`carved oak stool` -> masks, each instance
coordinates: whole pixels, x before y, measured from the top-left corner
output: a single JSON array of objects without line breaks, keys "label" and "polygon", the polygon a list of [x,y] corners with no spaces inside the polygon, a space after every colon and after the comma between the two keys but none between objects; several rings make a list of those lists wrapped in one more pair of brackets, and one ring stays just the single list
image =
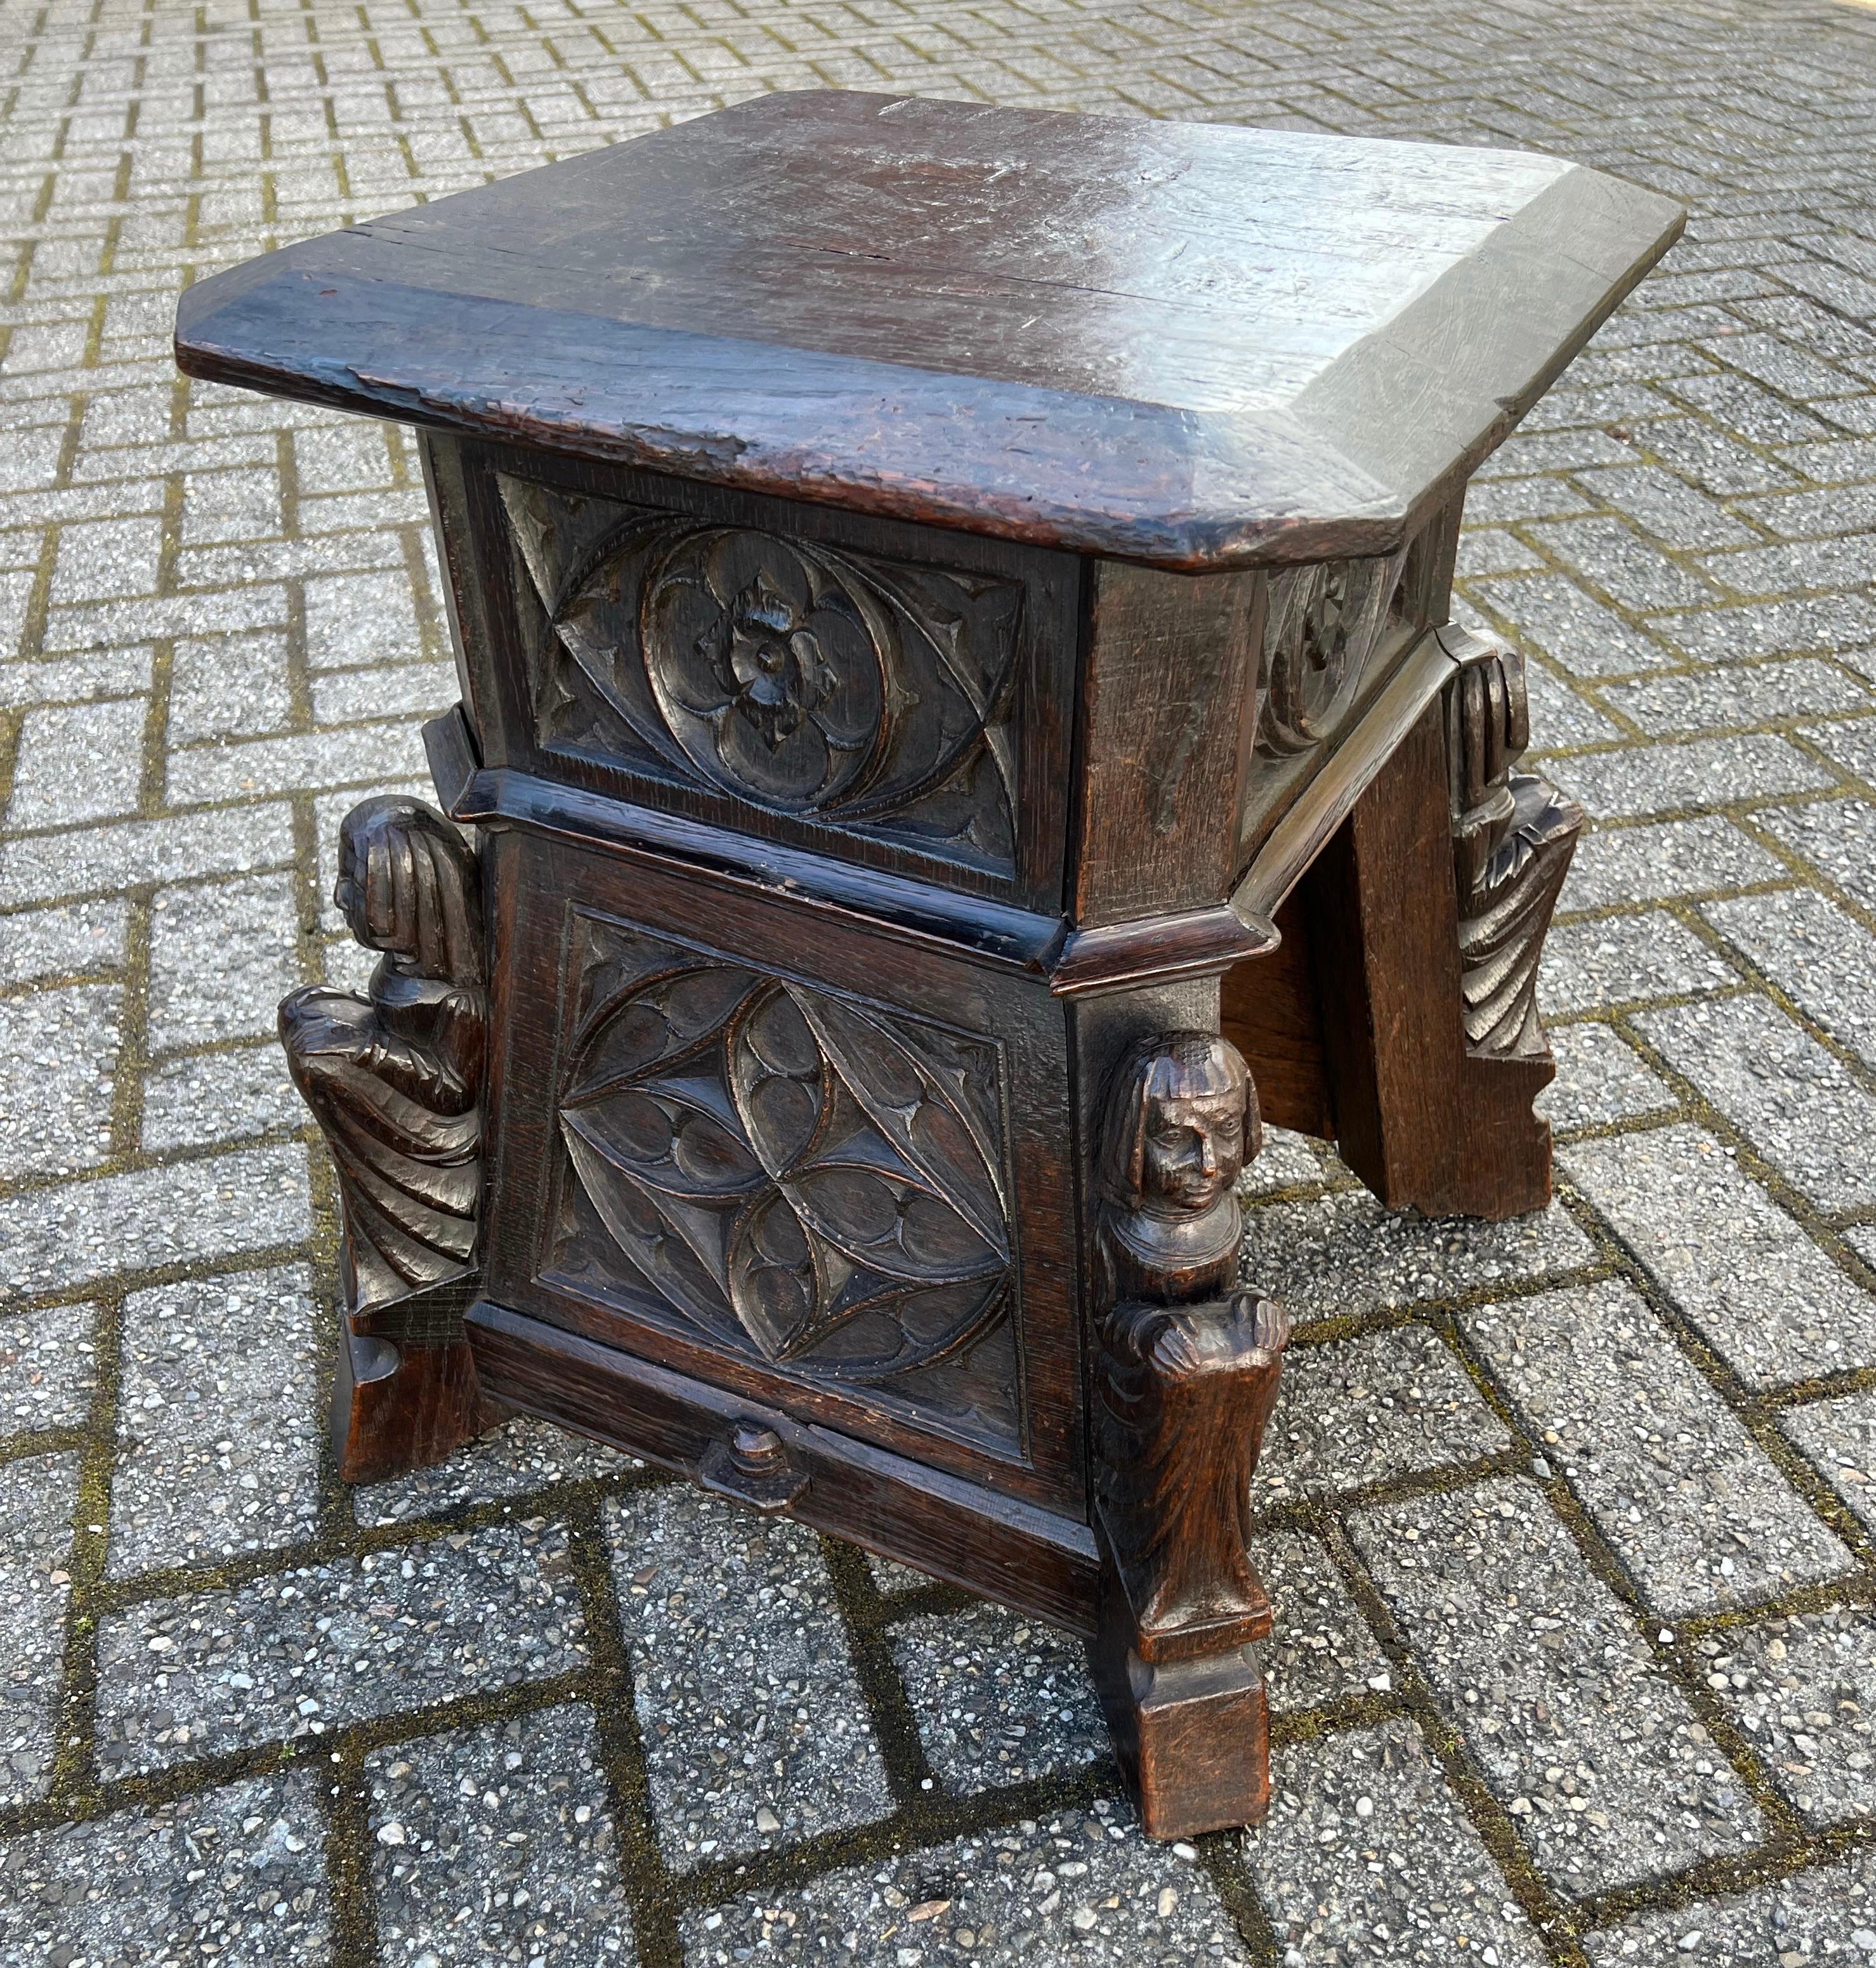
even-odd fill
[{"label": "carved oak stool", "polygon": [[1446,625],[1466,478],[1678,231],[1667,200],[1544,157],[820,93],[771,98],[272,255],[192,289],[180,310],[177,354],[189,374],[411,422],[420,429],[464,699],[426,733],[441,804],[374,799],[345,822],[337,902],[380,963],[367,998],[314,988],[283,1005],[283,1037],[337,1167],[344,1228],[336,1444],[354,1481],[437,1458],[505,1410],[543,1415],[1089,1636],[1115,1739],[1150,1832],[1172,1837],[1257,1818],[1267,1803],[1266,1705],[1256,1649],[1271,1616],[1247,1545],[1251,1481],[1288,1332],[1279,1306],[1239,1284],[1238,1175],[1267,1120],[1327,1138],[1388,1203],[1501,1216],[1547,1199],[1550,1141],[1530,1103],[1551,1073],[1532,977],[1580,817],[1517,761],[1528,740],[1522,668],[1512,650]]}]

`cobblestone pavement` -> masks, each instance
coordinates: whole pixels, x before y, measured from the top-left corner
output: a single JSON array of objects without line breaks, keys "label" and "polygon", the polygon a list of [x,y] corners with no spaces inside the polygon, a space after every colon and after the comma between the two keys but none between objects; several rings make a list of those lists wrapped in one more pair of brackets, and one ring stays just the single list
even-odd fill
[{"label": "cobblestone pavement", "polygon": [[[1876,1958],[1876,14],[1816,0],[5,0],[0,47],[0,1960],[21,1964],[807,1963],[1793,1963]],[[1263,1495],[1278,1614],[1276,1807],[1259,1832],[1156,1848],[1131,1828],[1072,1646],[788,1525],[747,1521],[588,1445],[517,1425],[438,1471],[351,1495],[335,1483],[320,1426],[332,1358],[332,1192],[267,1034],[289,985],[361,972],[325,900],[337,818],[363,792],[419,779],[418,721],[454,696],[412,448],[398,433],[179,380],[166,347],[177,290],[259,250],[772,89],[819,83],[1553,150],[1664,187],[1693,206],[1690,234],[1496,460],[1470,503],[1466,599],[1528,644],[1548,769],[1593,811],[1548,964],[1564,1191],[1547,1217],[1496,1228],[1389,1218],[1308,1144],[1280,1140],[1256,1176],[1255,1267],[1301,1322]]]}]

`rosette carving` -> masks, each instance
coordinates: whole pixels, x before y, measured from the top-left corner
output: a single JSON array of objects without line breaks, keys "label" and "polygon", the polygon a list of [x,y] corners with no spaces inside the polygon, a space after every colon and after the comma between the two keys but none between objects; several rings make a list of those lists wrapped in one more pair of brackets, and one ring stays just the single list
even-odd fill
[{"label": "rosette carving", "polygon": [[1023,591],[1016,582],[851,553],[820,543],[565,494],[524,480],[503,477],[500,489],[522,565],[543,614],[532,670],[541,736],[681,776],[777,812],[910,840],[953,856],[1006,869],[1013,861],[1017,776],[1011,698]]},{"label": "rosette carving", "polygon": [[1258,749],[1269,757],[1286,759],[1335,737],[1360,697],[1371,662],[1391,617],[1405,556],[1392,558],[1354,559],[1300,567],[1276,575],[1271,581],[1260,667]]}]

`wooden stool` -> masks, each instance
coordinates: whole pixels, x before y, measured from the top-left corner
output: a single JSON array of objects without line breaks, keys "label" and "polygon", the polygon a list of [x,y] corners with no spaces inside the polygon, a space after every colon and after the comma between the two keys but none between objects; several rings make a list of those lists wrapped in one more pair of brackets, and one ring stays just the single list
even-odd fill
[{"label": "wooden stool", "polygon": [[179,312],[177,357],[186,372],[419,426],[464,699],[426,731],[443,817],[413,800],[370,800],[345,822],[337,902],[379,963],[367,997],[312,988],[283,1005],[283,1038],[335,1160],[345,1222],[337,1452],[354,1481],[433,1461],[509,1410],[542,1416],[1084,1633],[1147,1829],[1169,1837],[1257,1818],[1268,1803],[1266,1707],[1257,1649],[1271,1614],[1247,1547],[1250,1484],[1288,1333],[1281,1307],[1239,1284],[1238,1175],[1267,1120],[1327,1138],[1387,1203],[1499,1217],[1547,1200],[1549,1133],[1530,1105],[1554,1070],[1532,998],[1535,967],[1580,816],[1517,761],[1528,737],[1519,656],[1445,625],[1466,479],[1679,231],[1668,200],[1543,157],[816,92],[769,98],[264,257],[191,289]]}]

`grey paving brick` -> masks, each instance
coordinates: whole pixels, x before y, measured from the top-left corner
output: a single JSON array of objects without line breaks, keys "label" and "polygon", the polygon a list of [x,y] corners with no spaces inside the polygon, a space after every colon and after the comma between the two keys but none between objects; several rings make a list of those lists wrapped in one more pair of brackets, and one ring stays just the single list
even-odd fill
[{"label": "grey paving brick", "polygon": [[147,1151],[161,1152],[304,1128],[308,1117],[288,1075],[285,1055],[277,1044],[264,1043],[229,1052],[186,1056],[160,1064],[145,1083],[142,1141]]},{"label": "grey paving brick", "polygon": [[1616,903],[1659,900],[1790,878],[1784,865],[1728,820],[1716,815],[1651,824],[1597,830],[1580,839],[1560,905],[1565,909],[1590,909]]},{"label": "grey paving brick", "polygon": [[1787,1409],[1778,1415],[1778,1424],[1784,1435],[1805,1456],[1849,1507],[1870,1529],[1876,1531],[1876,1391],[1865,1390]]},{"label": "grey paving brick", "polygon": [[1662,616],[1653,624],[1662,635],[1696,661],[1725,663],[1781,655],[1827,654],[1858,649],[1876,636],[1876,605],[1859,594],[1819,595],[1805,600],[1778,600]]},{"label": "grey paving brick", "polygon": [[91,975],[121,968],[125,960],[129,920],[128,907],[121,901],[99,901],[26,911],[0,918],[0,989],[49,979]]},{"label": "grey paving brick", "polygon": [[1546,940],[1538,983],[1539,1002],[1548,1013],[1561,1015],[1706,991],[1737,982],[1737,973],[1681,921],[1663,911],[1554,924]]},{"label": "grey paving brick", "polygon": [[1861,1154],[1861,1140],[1876,1121],[1876,1100],[1836,1058],[1765,998],[1754,994],[1637,1013],[1634,1026],[1739,1127],[1781,1174],[1820,1209],[1836,1211],[1876,1200],[1876,1178]]},{"label": "grey paving brick", "polygon": [[1863,482],[1876,477],[1876,442],[1868,439],[1845,439],[1794,447],[1783,454],[1789,463],[1822,485],[1840,485]]},{"label": "grey paving brick", "polygon": [[49,900],[98,892],[121,892],[147,882],[169,882],[284,865],[293,859],[290,811],[283,801],[159,819],[133,821],[15,840],[0,847],[0,905]]},{"label": "grey paving brick", "polygon": [[1781,596],[1802,591],[1859,591],[1867,587],[1871,577],[1868,539],[1857,537],[1850,539],[1806,539],[1702,556],[1703,565],[1714,579],[1743,595],[1760,597]]},{"label": "grey paving brick", "polygon": [[665,1861],[681,1870],[721,1855],[749,1853],[884,1817],[892,1808],[884,1769],[852,1666],[838,1610],[812,1535],[788,1521],[754,1518],[687,1486],[670,1485],[613,1500],[606,1513],[618,1594],[632,1662],[636,1699]]},{"label": "grey paving brick", "polygon": [[1832,1035],[1876,1064],[1876,937],[1836,905],[1813,889],[1795,889],[1763,896],[1706,904],[1701,912],[1777,986]]},{"label": "grey paving brick", "polygon": [[[1814,727],[1803,734],[1808,740],[1836,763],[1868,783],[1876,773],[1876,727],[1868,720],[1834,721]],[[1854,660],[1869,661],[1866,655]]]},{"label": "grey paving brick", "polygon": [[1611,817],[1648,817],[1680,810],[1725,805],[1829,786],[1836,775],[1781,736],[1762,733],[1651,743],[1553,761],[1547,774],[1593,815]]},{"label": "grey paving brick", "polygon": [[98,1641],[99,1766],[108,1773],[152,1770],[245,1746],[316,1737],[335,1726],[389,1712],[431,1707],[475,1692],[575,1671],[586,1662],[585,1626],[564,1526],[537,1518],[277,1573],[234,1589],[141,1601],[100,1620]]},{"label": "grey paving brick", "polygon": [[1865,685],[1841,666],[1826,659],[1803,659],[1747,665],[1689,674],[1658,675],[1603,687],[1606,701],[1653,737],[1774,722],[1825,713],[1876,710],[1876,699]]},{"label": "grey paving brick", "polygon": [[1876,1861],[1866,1850],[1833,1864],[1817,1866],[1745,1892],[1693,1902],[1638,1918],[1584,1938],[1593,1968],[1698,1961],[1703,1968],[1794,1968],[1834,1956],[1849,1963],[1868,1959],[1876,1932]]},{"label": "grey paving brick", "polygon": [[1696,1126],[1681,1125],[1568,1146],[1560,1156],[1561,1167],[1712,1347],[1751,1388],[1761,1389],[1876,1361],[1876,1302],[1852,1282],[1709,1135]]},{"label": "grey paving brick", "polygon": [[1868,1698],[1876,1672],[1876,1615],[1860,1609],[1773,1618],[1703,1641],[1700,1652],[1709,1684],[1732,1710],[1764,1759],[1771,1779],[1810,1823],[1819,1826],[1876,1809],[1876,1708]]},{"label": "grey paving brick", "polygon": [[318,1522],[327,1316],[315,1304],[309,1271],[296,1266],[180,1283],[129,1294],[122,1312],[122,1374],[117,1408],[118,1452],[112,1493],[108,1567],[120,1578],[161,1567],[216,1562],[255,1549],[290,1546],[312,1535]]},{"label": "grey paving brick", "polygon": [[[1589,470],[1576,475],[1579,484],[1629,516],[1670,546],[1684,549],[1712,548],[1752,543],[1758,536],[1717,502],[1660,465],[1637,465]],[[1643,606],[1660,605],[1650,599]]]},{"label": "grey paving brick", "polygon": [[0,1309],[16,1293],[61,1290],[143,1269],[186,1264],[301,1242],[312,1229],[305,1150],[297,1145],[251,1149],[0,1197]]},{"label": "grey paving brick", "polygon": [[85,983],[0,1002],[0,1180],[47,1173],[68,1173],[98,1164],[110,1154],[116,1057],[121,1036],[121,990],[115,985]]},{"label": "grey paving brick", "polygon": [[1467,1219],[1425,1219],[1409,1212],[1389,1212],[1367,1193],[1344,1193],[1257,1207],[1247,1215],[1244,1275],[1285,1300],[1297,1322],[1398,1308],[1593,1261],[1593,1250],[1566,1213],[1559,1209],[1495,1225]]},{"label": "grey paving brick", "polygon": [[178,642],[173,652],[167,737],[175,746],[229,737],[246,737],[280,730],[289,722],[292,706],[286,636],[275,630]]},{"label": "grey paving brick", "polygon": [[66,526],[60,532],[50,596],[54,607],[114,597],[140,596],[154,591],[161,544],[160,523],[153,517],[94,521]]},{"label": "grey paving brick", "polygon": [[9,1885],[0,1896],[0,1959],[8,1968],[214,1960],[229,1968],[257,1968],[270,1961],[322,1960],[332,1941],[330,1905],[325,1873],[325,1825],[314,1772],[303,1771],[253,1779],[183,1798],[32,1833],[8,1841],[2,1859]]},{"label": "grey paving brick", "polygon": [[718,1968],[745,1958],[791,1965],[842,1960],[918,1965],[965,1960],[987,1968],[1031,1968],[1055,1961],[1124,1965],[1124,1968],[1184,1968],[1198,1960],[1223,1968],[1250,1968],[1245,1948],[1208,1876],[1166,1845],[1147,1842],[1108,1805],[1089,1814],[1054,1816],[909,1853],[885,1863],[833,1871],[803,1888],[746,1892],[709,1911],[686,1915],[681,1923],[687,1968]]},{"label": "grey paving brick", "polygon": [[1654,1611],[1671,1617],[1752,1604],[1844,1574],[1853,1563],[1849,1552],[1809,1509],[1627,1283],[1616,1280],[1505,1303],[1461,1316],[1463,1325],[1528,1431],[1578,1496]]},{"label": "grey paving brick", "polygon": [[0,1316],[0,1435],[77,1426],[86,1419],[96,1386],[95,1305],[82,1302]]},{"label": "grey paving brick", "polygon": [[[1651,422],[1645,433],[1645,447],[1652,458],[1681,474],[1712,494],[1724,499],[1797,483],[1793,474],[1776,460],[1753,449],[1720,429],[1695,416],[1678,420]],[[1823,437],[1826,429],[1812,420],[1802,427],[1813,440]]]},{"label": "grey paving brick", "polygon": [[1635,448],[1599,429],[1584,429],[1568,431],[1516,435],[1507,442],[1483,467],[1480,476],[1482,482],[1536,474],[1576,470],[1593,465],[1630,464],[1636,461]]},{"label": "grey paving brick", "polygon": [[1472,578],[1532,570],[1548,570],[1551,565],[1542,553],[1504,529],[1473,527],[1460,533],[1455,567],[1460,578]]},{"label": "grey paving brick", "polygon": [[378,1750],[366,1759],[379,1957],[387,1964],[508,1960],[569,1968],[573,1963],[636,1963],[630,1918],[620,1876],[617,1838],[591,1710],[574,1704]]},{"label": "grey paving brick", "polygon": [[178,805],[275,795],[294,790],[373,782],[380,779],[421,772],[425,766],[419,727],[415,722],[401,721],[325,732],[218,744],[171,753],[168,766],[168,795]]},{"label": "grey paving brick", "polygon": [[1836,368],[1804,348],[1774,334],[1736,335],[1704,344],[1706,350],[1730,368],[1740,371],[1782,395],[1800,400],[1843,397],[1866,391],[1868,384],[1861,378]]},{"label": "grey paving brick", "polygon": [[1678,1095],[1647,1067],[1615,1029],[1599,1023],[1553,1026],[1548,1035],[1557,1068],[1557,1078],[1538,1097],[1537,1109],[1561,1131],[1634,1118],[1672,1109],[1678,1104]]},{"label": "grey paving brick", "polygon": [[1826,490],[1792,492],[1757,499],[1749,503],[1752,516],[1778,537],[1794,540],[1868,532],[1876,526],[1876,486],[1833,486]]},{"label": "grey paving brick", "polygon": [[319,723],[337,724],[366,720],[432,715],[459,701],[461,692],[453,664],[412,662],[355,670],[335,670],[317,673],[311,681],[313,714]]},{"label": "grey paving brick", "polygon": [[63,1680],[63,1620],[70,1586],[69,1556],[79,1467],[76,1452],[26,1458],[0,1465],[0,1803],[21,1803],[44,1795],[50,1782],[59,1696]]},{"label": "grey paving brick", "polygon": [[311,576],[304,583],[306,645],[309,664],[315,670],[351,667],[369,662],[412,661],[425,654],[406,575],[400,570]]},{"label": "grey paving brick", "polygon": [[1859,799],[1823,801],[1764,815],[1766,830],[1803,857],[1858,902],[1876,908],[1876,806]]},{"label": "grey paving brick", "polygon": [[1473,1461],[1509,1448],[1511,1439],[1457,1361],[1431,1329],[1410,1325],[1325,1346],[1292,1346],[1286,1357],[1281,1392],[1257,1473],[1253,1500],[1266,1509],[1312,1494],[1350,1491],[1409,1474]]},{"label": "grey paving brick", "polygon": [[7,824],[14,830],[40,829],[135,812],[143,772],[142,747],[149,707],[141,698],[40,708],[30,711],[23,722],[12,795],[7,810]]},{"label": "grey paving brick", "polygon": [[997,1786],[1070,1772],[1112,1761],[1110,1742],[1088,1672],[1085,1647],[1079,1639],[995,1607],[981,1607],[965,1612],[913,1620],[893,1629],[892,1647],[932,1771],[948,1793],[967,1797]]},{"label": "grey paving brick", "polygon": [[[121,698],[150,691],[153,680],[153,658],[147,648],[133,647],[53,658],[48,660],[0,661],[0,708],[19,709],[36,705],[80,702],[103,698]],[[0,576],[0,643],[4,643],[5,598],[8,577]]]},{"label": "grey paving brick", "polygon": [[1274,1760],[1273,1810],[1264,1825],[1244,1836],[1246,1860],[1288,1968],[1330,1968],[1351,1960],[1439,1964],[1480,1959],[1503,1968],[1538,1968],[1548,1957],[1412,1721],[1405,1718],[1279,1750]]},{"label": "grey paving brick", "polygon": [[1389,1665],[1325,1545],[1314,1534],[1286,1530],[1261,1533],[1253,1542],[1253,1555],[1274,1610],[1273,1631],[1261,1651],[1273,1712],[1292,1712],[1392,1688]]},{"label": "grey paving brick", "polygon": [[1590,677],[1622,675],[1665,668],[1674,660],[1671,653],[1562,574],[1470,580],[1467,591],[1517,639],[1535,645],[1574,675]]},{"label": "grey paving brick", "polygon": [[1814,442],[1828,435],[1830,426],[1746,377],[1732,374],[1675,378],[1665,386],[1672,393],[1707,415],[1726,431],[1758,445],[1777,445]]},{"label": "grey paving brick", "polygon": [[180,539],[186,547],[279,536],[283,526],[279,478],[273,469],[190,471],[184,478]]},{"label": "grey paving brick", "polygon": [[1515,1818],[1544,1873],[1564,1896],[1578,1900],[1708,1856],[1742,1851],[1764,1835],[1761,1817],[1677,1687],[1659,1669],[1620,1601],[1595,1577],[1535,1487],[1509,1479],[1391,1505],[1359,1515],[1350,1529],[1429,1680],[1453,1714],[1493,1789]]},{"label": "grey paving brick", "polygon": [[595,1478],[642,1468],[638,1461],[600,1444],[530,1417],[514,1417],[435,1465],[375,1483],[351,1486],[348,1493],[357,1522],[384,1526],[543,1490],[551,1485]]},{"label": "grey paving brick", "polygon": [[[1552,556],[1580,572],[1622,608],[1642,611],[1701,606],[1722,600],[1721,591],[1709,581],[1675,562],[1618,518],[1599,516],[1535,523],[1529,531]],[[1552,650],[1561,662],[1570,660],[1562,651]]]},{"label": "grey paving brick", "polygon": [[274,1034],[280,998],[305,979],[296,955],[298,910],[291,877],[280,875],[166,889],[155,895],[151,909],[149,1031],[152,1047],[163,1049],[209,1044],[234,1037]]}]

